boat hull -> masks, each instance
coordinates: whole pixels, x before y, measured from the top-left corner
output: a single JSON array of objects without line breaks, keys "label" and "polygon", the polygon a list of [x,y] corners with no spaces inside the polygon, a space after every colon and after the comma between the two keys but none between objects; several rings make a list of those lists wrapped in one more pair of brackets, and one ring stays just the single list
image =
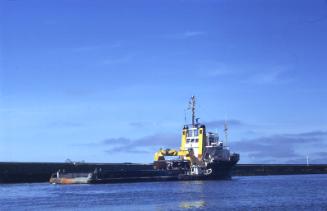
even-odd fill
[{"label": "boat hull", "polygon": [[58,177],[54,174],[50,179],[50,183],[59,184],[88,184],[111,183],[141,182],[169,181],[186,180],[226,180],[231,179],[231,175],[233,167],[236,164],[230,161],[223,162],[214,162],[208,165],[207,168],[211,169],[211,173],[207,175],[192,175],[184,169],[173,169],[169,170],[165,169],[137,170],[130,171],[125,169],[126,170],[120,170],[102,171],[97,170],[96,173],[92,172],[85,172],[84,178],[79,176],[73,177],[74,174],[70,173],[62,174]]}]

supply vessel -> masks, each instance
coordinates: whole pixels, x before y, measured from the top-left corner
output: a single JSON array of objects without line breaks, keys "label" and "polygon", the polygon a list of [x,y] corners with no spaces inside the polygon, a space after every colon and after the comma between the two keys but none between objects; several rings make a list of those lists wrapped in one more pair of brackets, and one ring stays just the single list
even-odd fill
[{"label": "supply vessel", "polygon": [[[129,170],[128,168],[114,170],[97,167],[91,171],[65,171],[65,169],[60,169],[51,175],[50,183],[57,184],[70,184],[93,183],[135,182],[155,181],[174,180],[205,180],[230,179],[231,175],[232,169],[239,160],[239,154],[235,153],[231,153],[229,149],[219,137],[217,133],[207,132],[204,124],[199,123],[198,119],[195,115],[196,100],[193,95],[188,105],[192,112],[192,123],[184,126],[182,130],[181,139],[181,144],[180,149],[161,149],[156,152],[154,156],[154,161],[150,168],[133,169]],[[227,139],[227,124],[225,124],[225,144]]]}]

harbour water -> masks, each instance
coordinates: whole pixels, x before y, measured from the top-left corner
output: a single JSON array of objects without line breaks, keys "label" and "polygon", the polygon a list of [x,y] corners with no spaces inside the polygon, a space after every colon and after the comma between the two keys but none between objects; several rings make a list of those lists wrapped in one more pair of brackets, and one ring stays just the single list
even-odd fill
[{"label": "harbour water", "polygon": [[121,210],[205,210],[327,210],[327,174],[324,175],[296,175],[272,176],[233,177],[233,179],[228,181],[188,181],[166,182],[136,183],[112,184],[90,185],[52,185],[47,183],[27,184],[0,184],[0,210]]}]

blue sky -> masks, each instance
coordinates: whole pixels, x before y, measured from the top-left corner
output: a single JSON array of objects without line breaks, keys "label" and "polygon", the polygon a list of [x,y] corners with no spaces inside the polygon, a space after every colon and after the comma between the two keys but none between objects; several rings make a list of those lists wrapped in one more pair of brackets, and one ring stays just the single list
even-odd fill
[{"label": "blue sky", "polygon": [[222,137],[224,118],[229,121],[229,142],[232,150],[241,153],[241,163],[304,163],[307,153],[312,163],[327,163],[327,72],[327,2],[323,0],[312,1],[306,0],[258,0],[244,1],[240,0],[122,1],[86,1],[68,0],[44,1],[0,0],[0,157],[0,161],[63,161],[67,159],[94,162],[151,162],[155,151],[161,147],[179,147],[180,134],[184,121],[184,113],[190,96],[195,95],[198,100],[197,114],[212,130],[220,132]]}]

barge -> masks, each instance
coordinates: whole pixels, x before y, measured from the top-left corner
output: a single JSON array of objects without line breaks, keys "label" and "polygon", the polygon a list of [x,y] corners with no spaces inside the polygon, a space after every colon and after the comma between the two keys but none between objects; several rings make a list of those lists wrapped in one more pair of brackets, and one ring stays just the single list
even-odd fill
[{"label": "barge", "polygon": [[[57,184],[102,183],[148,181],[179,180],[204,180],[227,179],[231,179],[231,175],[232,169],[239,160],[239,154],[230,152],[229,148],[225,146],[223,141],[219,139],[218,134],[211,132],[207,132],[205,125],[198,122],[198,118],[195,117],[195,109],[196,101],[193,95],[189,103],[189,108],[192,112],[192,123],[183,127],[181,137],[181,144],[180,149],[161,149],[156,152],[154,156],[154,162],[151,169],[129,170],[110,170],[99,168],[92,169],[92,171],[82,172],[71,171],[69,172],[59,169],[56,173],[53,173],[50,179],[50,183]],[[227,135],[227,126],[225,123],[225,132]],[[167,159],[167,157],[173,157],[173,159]]]}]

